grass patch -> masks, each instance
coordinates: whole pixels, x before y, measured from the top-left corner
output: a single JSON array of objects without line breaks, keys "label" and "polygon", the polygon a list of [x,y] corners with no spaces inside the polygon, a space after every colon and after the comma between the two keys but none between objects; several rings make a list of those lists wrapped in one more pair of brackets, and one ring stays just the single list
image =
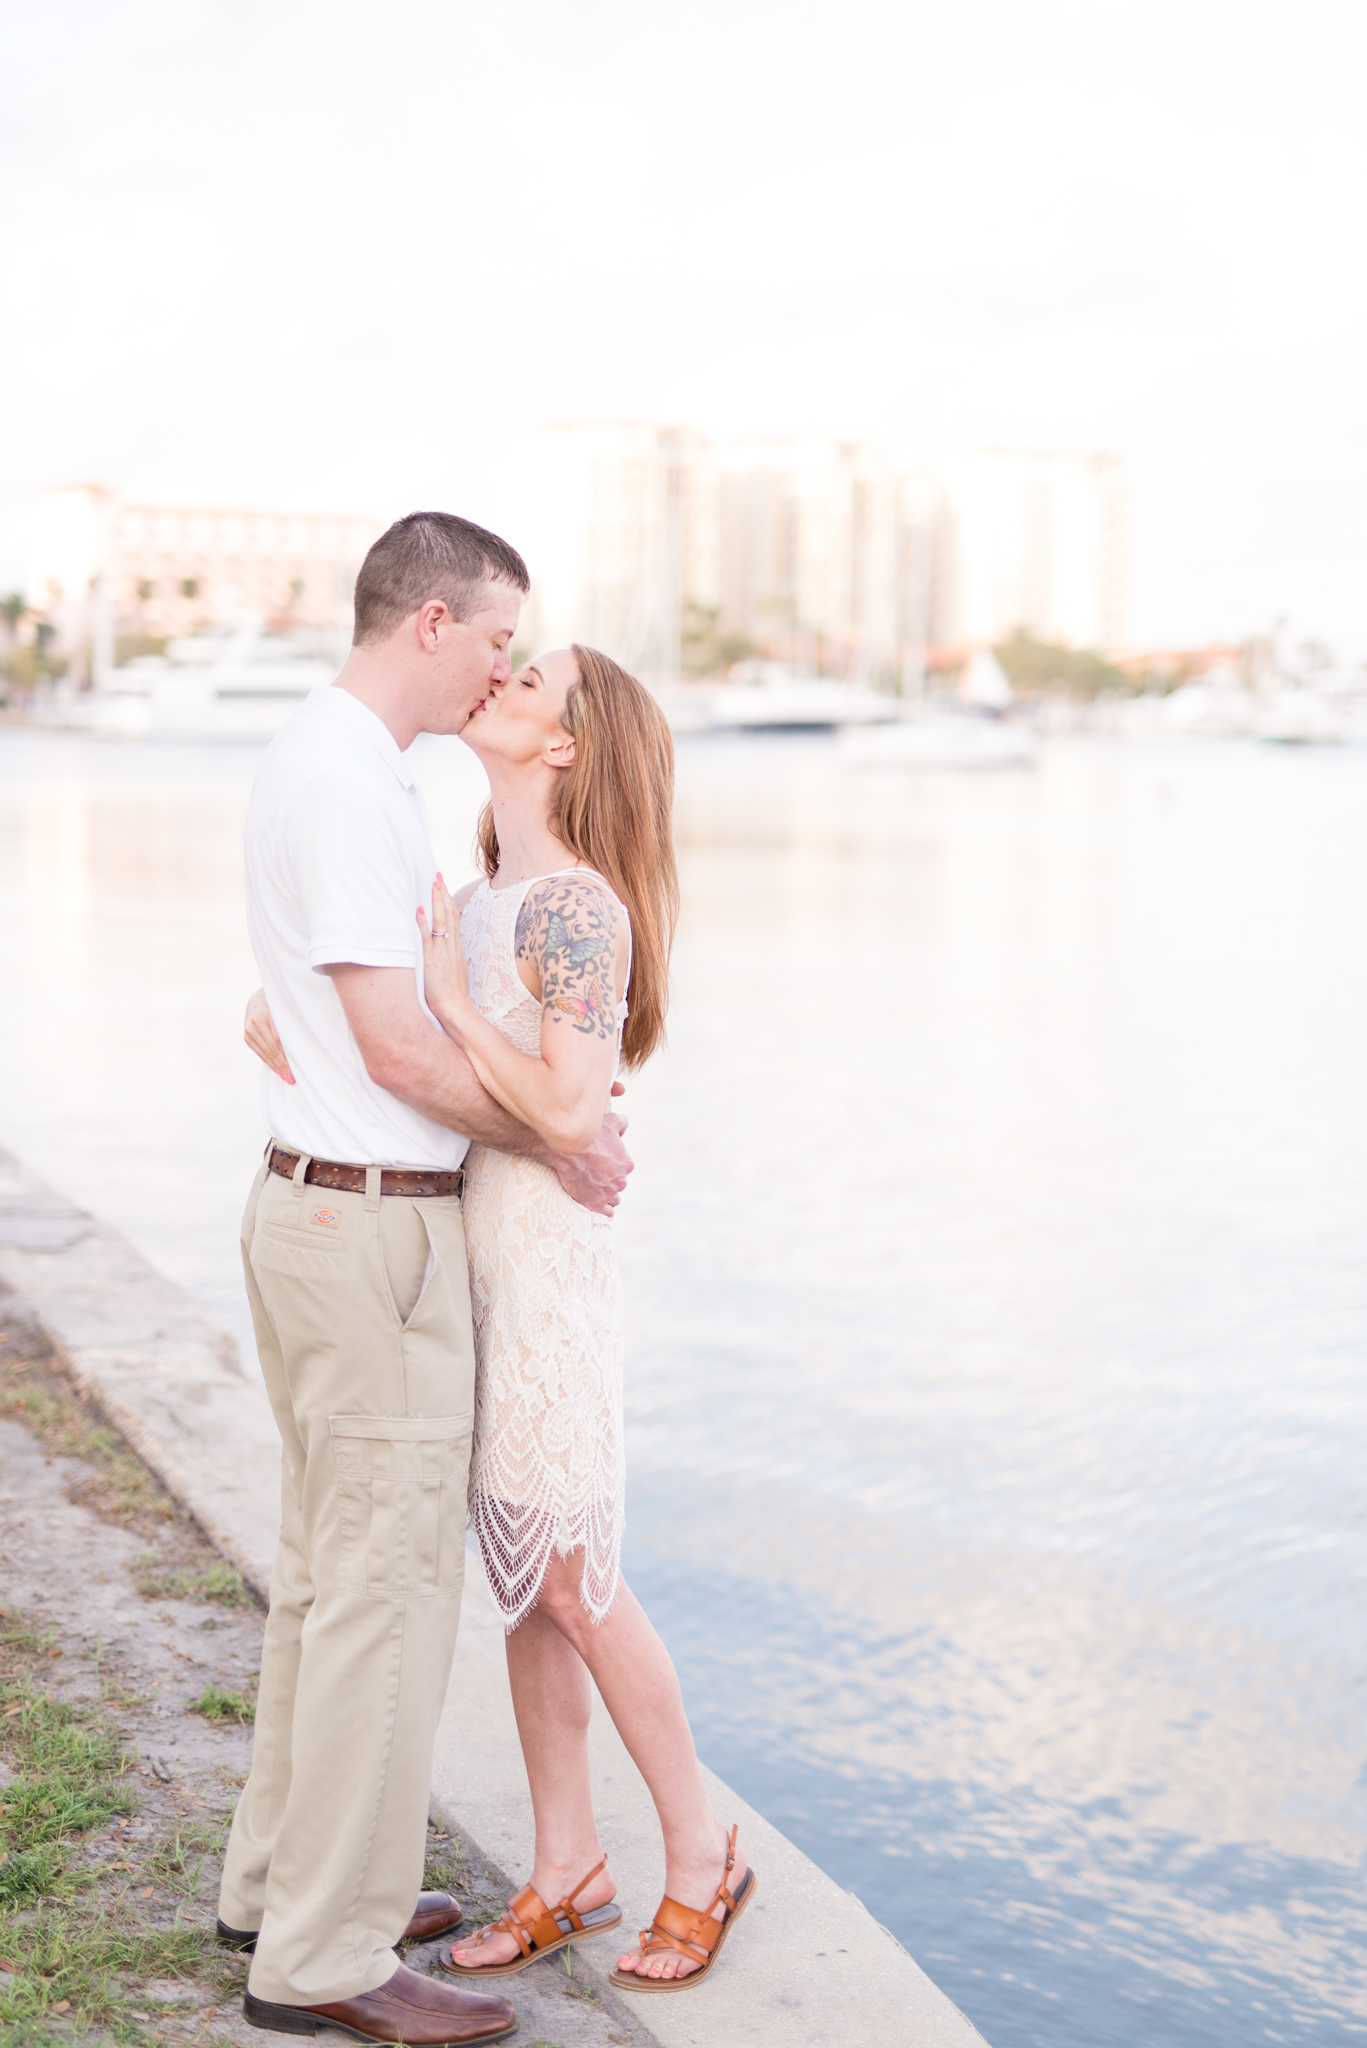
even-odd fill
[{"label": "grass patch", "polygon": [[446,1892],[462,1899],[466,1899],[471,1888],[471,1869],[458,1839],[429,1828],[422,1889]]},{"label": "grass patch", "polygon": [[177,1519],[178,1509],[153,1476],[72,1387],[50,1383],[53,1373],[43,1357],[14,1357],[13,1333],[7,1333],[9,1339],[0,1353],[0,1415],[25,1425],[53,1455],[79,1459],[94,1469],[71,1485],[68,1496],[91,1508],[107,1521],[148,1534]]},{"label": "grass patch", "polygon": [[199,1714],[211,1722],[231,1721],[244,1724],[254,1722],[256,1707],[254,1698],[211,1682],[205,1686],[198,1700],[194,1701],[188,1710]]},{"label": "grass patch", "polygon": [[17,1651],[34,1656],[61,1655],[60,1649],[55,1649],[55,1629],[42,1636],[33,1629],[24,1616],[10,1610],[0,1609],[0,1648]]},{"label": "grass patch", "polygon": [[229,1824],[225,1819],[199,1819],[191,1818],[157,1846],[146,1863],[146,1875],[169,1890],[183,1893],[187,1901],[193,1903],[198,1897],[201,1872],[206,1859],[220,1857],[225,1847]]},{"label": "grass patch", "polygon": [[49,1697],[24,1678],[0,1686],[0,1739],[11,1759],[15,1777],[0,1793],[0,1906],[13,1906],[28,1899],[52,1894],[63,1882],[70,1839],[132,1812],[138,1802],[115,1736],[103,1720]]},{"label": "grass patch", "polygon": [[13,1985],[0,2005],[0,2022],[8,2045],[53,2040],[53,2020],[70,2021],[78,2031],[97,2025],[120,2044],[141,2041],[147,2036],[146,1991],[131,1990],[127,1980],[209,1983],[210,1995],[221,1986],[225,2000],[240,1983],[223,1965],[208,1927],[153,1928],[140,1924],[125,1908],[95,1914],[45,1906],[20,1921],[0,1910],[0,1957],[15,1966]]},{"label": "grass patch", "polygon": [[79,1461],[86,1469],[67,1478],[67,1497],[105,1521],[157,1544],[157,1551],[143,1555],[134,1572],[139,1589],[148,1599],[177,1599],[247,1608],[259,1604],[236,1570],[219,1558],[189,1514],[179,1506],[95,1406],[70,1380],[42,1332],[27,1320],[19,1305],[0,1289],[0,1417],[22,1423],[52,1455]]},{"label": "grass patch", "polygon": [[135,1577],[139,1592],[148,1599],[173,1599],[238,1607],[252,1607],[256,1602],[236,1567],[216,1558],[200,1565],[178,1566],[169,1563],[161,1553],[153,1552],[140,1557],[135,1565]]},{"label": "grass patch", "polygon": [[[130,1829],[123,1819],[142,1804],[128,1757],[104,1707],[69,1704],[43,1690],[39,1682],[52,1668],[39,1660],[51,1641],[8,1614],[10,1658],[0,1689],[0,1743],[13,1777],[0,1791],[0,1960],[10,1977],[0,1998],[0,2038],[8,2048],[51,2048],[60,2030],[92,2031],[106,2044],[144,2043],[162,2033],[162,2017],[191,2018],[200,2031],[241,1992],[242,1972],[217,1946],[200,1897],[202,1865],[220,1854],[228,1823],[228,1813],[180,1811],[170,1831],[147,1842],[141,1822]],[[87,1858],[76,1846],[98,1829],[111,1848]]]}]

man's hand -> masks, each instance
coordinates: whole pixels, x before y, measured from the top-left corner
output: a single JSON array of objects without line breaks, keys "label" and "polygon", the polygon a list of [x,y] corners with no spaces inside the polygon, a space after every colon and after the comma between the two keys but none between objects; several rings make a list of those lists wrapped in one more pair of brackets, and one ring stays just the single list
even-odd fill
[{"label": "man's hand", "polygon": [[[609,1110],[603,1118],[598,1136],[586,1150],[571,1156],[546,1152],[546,1161],[554,1170],[565,1192],[576,1202],[594,1212],[611,1217],[635,1165],[622,1141],[627,1125],[626,1119]],[[621,1093],[620,1086],[613,1093]]]}]

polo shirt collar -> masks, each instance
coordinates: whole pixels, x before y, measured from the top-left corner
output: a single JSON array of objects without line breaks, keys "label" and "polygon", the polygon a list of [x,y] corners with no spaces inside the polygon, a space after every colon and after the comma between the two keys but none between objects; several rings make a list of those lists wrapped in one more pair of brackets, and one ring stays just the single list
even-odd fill
[{"label": "polo shirt collar", "polygon": [[333,684],[315,686],[306,699],[307,704],[339,719],[350,726],[380,756],[406,789],[415,787],[415,780],[406,758],[381,718],[351,693]]}]

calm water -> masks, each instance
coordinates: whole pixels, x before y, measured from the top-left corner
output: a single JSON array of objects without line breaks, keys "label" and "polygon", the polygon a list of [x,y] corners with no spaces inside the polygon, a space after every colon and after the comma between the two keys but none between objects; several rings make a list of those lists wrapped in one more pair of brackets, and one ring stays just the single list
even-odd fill
[{"label": "calm water", "polygon": [[[631,1087],[636,1176],[618,1230],[631,1311],[629,1568],[678,1657],[704,1754],[889,1924],[998,2048],[1349,2042],[1367,2033],[1367,1731],[1363,1728],[1367,1279],[1367,756],[1059,742],[1036,773],[978,780],[847,771],[826,740],[686,743],[679,804],[685,897],[671,1053]],[[235,1223],[258,1144],[254,1067],[237,1036],[252,969],[240,916],[238,838],[254,750],[98,746],[0,733],[0,1138],[117,1224],[242,1336]],[[440,855],[455,870],[475,797],[467,756],[436,745],[423,759]]]}]

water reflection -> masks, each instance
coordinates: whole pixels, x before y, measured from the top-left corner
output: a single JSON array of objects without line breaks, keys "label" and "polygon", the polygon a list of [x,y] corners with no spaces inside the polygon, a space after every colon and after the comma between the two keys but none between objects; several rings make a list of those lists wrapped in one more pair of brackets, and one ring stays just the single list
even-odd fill
[{"label": "water reflection", "polygon": [[[676,1649],[706,1755],[890,1924],[998,2047],[1355,2039],[1367,2023],[1363,1978],[1362,1471],[1367,997],[1367,757],[1060,745],[1035,774],[978,781],[850,772],[819,740],[685,745],[679,811],[685,902],[671,1052],[630,1089],[639,1171],[619,1231],[632,1315],[630,1567]],[[241,927],[237,840],[252,751],[92,747],[0,735],[0,933],[7,965],[0,1137],[117,1222],[240,1332],[234,1225],[258,1139],[254,1068],[237,1044],[241,999],[254,978]],[[477,794],[462,751],[433,747],[422,762],[444,865],[456,867]]]}]

